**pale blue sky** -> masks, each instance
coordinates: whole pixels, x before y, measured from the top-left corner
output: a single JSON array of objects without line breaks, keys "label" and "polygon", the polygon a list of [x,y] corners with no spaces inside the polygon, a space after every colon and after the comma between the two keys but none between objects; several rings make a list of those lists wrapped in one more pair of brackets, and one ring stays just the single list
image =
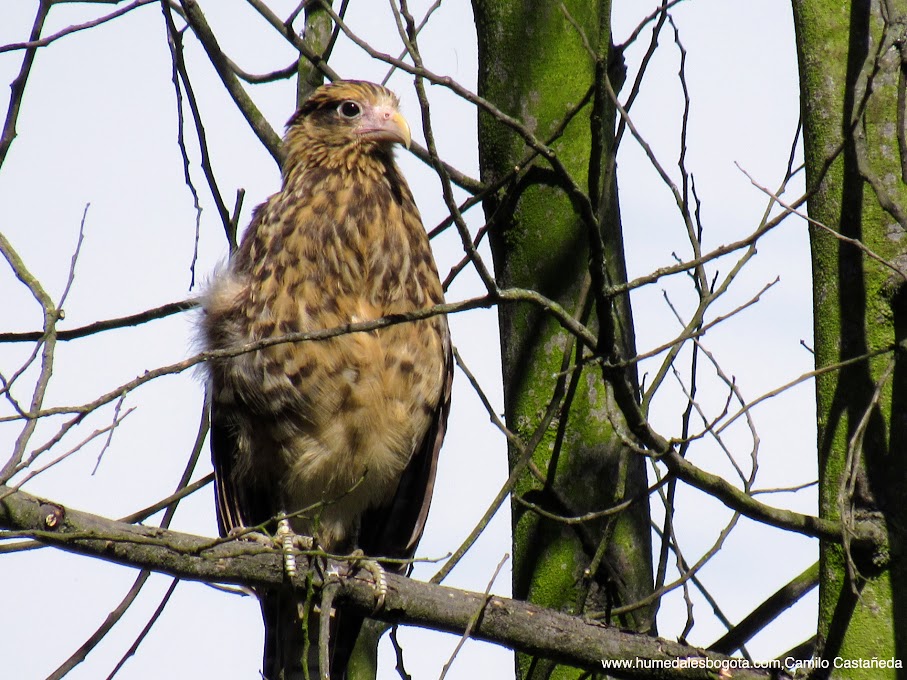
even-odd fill
[{"label": "pale blue sky", "polygon": [[[18,136],[0,173],[0,228],[55,298],[63,289],[84,206],[89,203],[83,247],[63,329],[133,312],[187,297],[196,217],[182,175],[168,53],[160,7],[152,3],[104,27],[65,38],[38,54],[21,112]],[[734,164],[738,163],[761,183],[775,188],[783,175],[798,115],[796,63],[789,3],[689,0],[673,10],[687,55],[686,72],[692,103],[687,161],[696,178],[707,248],[738,239],[757,227],[767,199]],[[125,400],[137,408],[119,428],[96,474],[92,474],[101,445],[97,441],[24,488],[77,508],[115,517],[136,511],[173,491],[197,428],[203,386],[192,374],[152,382]],[[760,304],[708,333],[704,342],[750,399],[810,369],[811,320],[808,247],[804,223],[790,220],[769,236],[717,312],[727,313],[780,276]],[[136,572],[47,549],[0,557],[0,580],[18,586],[6,594],[18,625],[0,641],[5,678],[43,678],[84,641],[126,592]],[[125,680],[177,677],[254,678],[260,665],[261,625],[255,599],[233,597],[199,584],[181,584],[160,622],[118,676]],[[461,374],[457,376],[454,407],[432,513],[419,554],[435,558],[455,549],[483,512],[506,475],[504,443]],[[152,368],[192,355],[190,314],[61,345],[47,404],[79,404]],[[240,186],[247,191],[240,224],[245,227],[252,207],[279,188],[279,173],[225,93],[193,37],[186,36],[187,60],[204,117],[215,173],[228,206]],[[816,559],[816,543],[742,521],[726,547],[701,573],[728,616],[735,620]],[[619,158],[621,205],[631,277],[673,262],[672,252],[688,258],[690,248],[671,196],[629,136]],[[787,485],[816,478],[813,388],[808,383],[762,405],[754,413],[761,441],[759,487]],[[675,181],[680,97],[673,34],[668,26],[631,116]],[[264,72],[288,65],[294,55],[245,2],[201,2],[224,49],[248,71]],[[476,58],[470,4],[446,0],[421,39],[429,67],[475,89]],[[476,310],[451,319],[455,343],[501,412],[495,312]],[[633,293],[639,350],[658,346],[679,330],[662,293],[686,313],[693,307],[685,276],[677,276]],[[475,111],[437,86],[432,88],[434,125],[443,158],[476,177]],[[155,607],[170,579],[154,575],[139,602],[103,644],[68,677],[78,680],[105,677]],[[712,543],[729,515],[722,506],[696,492],[681,490],[677,531],[691,563]],[[482,591],[509,545],[506,509],[447,583]],[[198,164],[193,132],[188,131],[193,177],[204,207],[197,270],[202,279],[227,255],[222,230]],[[772,656],[808,637],[815,621],[815,598],[809,597],[748,647],[757,659]],[[455,636],[408,630],[400,634],[413,678],[436,678],[456,642]],[[507,650],[471,641],[461,653],[448,678],[505,677],[513,666]],[[398,41],[385,3],[352,2],[348,23],[383,50],[399,54]],[[38,307],[4,264],[0,269],[0,294],[9,330],[36,330],[41,322]],[[418,160],[400,155],[428,227],[445,215],[436,179]],[[208,535],[216,533],[210,488],[181,504],[173,528]],[[277,131],[293,111],[292,82],[254,88],[255,100]],[[670,377],[653,405],[652,420],[665,436],[677,435],[683,395]],[[18,0],[0,9],[0,44],[26,40],[36,4]],[[387,70],[342,41],[332,66],[345,76],[380,80]],[[615,1],[615,42],[620,42],[656,3]],[[53,8],[45,34],[108,10],[106,6],[66,4]],[[664,599],[658,626],[665,637],[677,636],[683,627],[684,603],[678,592]],[[696,594],[696,624],[690,642],[708,645],[723,631]],[[457,238],[451,233],[432,242],[443,275],[463,254]],[[409,76],[391,79],[418,137],[418,108]],[[693,462],[730,475],[719,449],[705,442],[692,450]],[[720,412],[726,393],[705,376],[699,392],[712,414]],[[746,464],[752,442],[739,424],[727,435],[736,459]],[[0,346],[0,370],[9,375],[31,348]],[[111,407],[87,419],[66,448],[111,421]],[[770,501],[813,513],[815,494],[773,496]],[[0,80],[10,83],[19,67],[22,52],[0,53]],[[449,293],[454,301],[481,292],[475,276],[465,276]],[[21,426],[0,422],[0,439],[8,451]],[[646,32],[628,54],[631,77],[648,40]],[[509,565],[492,590],[509,594]],[[41,423],[35,445],[55,431],[57,423]],[[380,678],[396,678],[387,655]],[[437,567],[421,566],[415,576],[427,579]],[[735,261],[726,257],[716,267],[723,275]],[[641,375],[657,370],[656,360],[641,365]],[[271,3],[284,15],[296,2]],[[196,477],[211,469],[205,452]],[[470,226],[481,227],[481,212],[472,212]],[[28,372],[17,396],[28,397]],[[431,3],[411,2],[418,15]]]}]

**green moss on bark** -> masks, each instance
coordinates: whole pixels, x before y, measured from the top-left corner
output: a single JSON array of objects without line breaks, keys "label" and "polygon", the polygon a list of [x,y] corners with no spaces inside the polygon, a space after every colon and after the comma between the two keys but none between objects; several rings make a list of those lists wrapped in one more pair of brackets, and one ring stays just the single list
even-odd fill
[{"label": "green moss on bark", "polygon": [[[609,2],[526,3],[514,0],[474,1],[479,47],[479,92],[503,112],[519,120],[544,142],[585,98],[596,79],[602,76],[609,49]],[[641,503],[614,520],[571,525],[550,521],[517,502],[513,503],[514,596],[571,612],[603,610],[616,592],[620,605],[644,597],[652,588],[648,505]],[[581,292],[589,286],[589,236],[559,177],[545,161],[536,161],[484,206],[492,224],[490,237],[496,272],[501,285],[534,289],[580,315],[585,307]],[[548,481],[544,485],[527,473],[518,483],[513,494],[556,514],[571,515],[602,509],[645,487],[645,461],[626,450],[610,426],[606,389],[599,371],[588,366],[567,389],[568,400],[548,428],[533,459]],[[525,442],[530,439],[543,418],[562,371],[565,353],[573,351],[568,334],[533,305],[506,305],[499,309],[507,423]],[[603,125],[593,122],[592,104],[588,102],[567,125],[552,147],[579,187],[588,188],[591,158],[609,148],[613,117]],[[529,151],[522,137],[486,112],[479,115],[480,161],[483,181],[491,182],[510,173]],[[625,278],[616,209],[608,209],[603,234],[615,279]],[[517,664],[521,678],[577,678],[581,672],[525,656]],[[602,539],[613,537],[606,552],[606,565],[588,579],[585,572]],[[654,610],[650,607],[619,623],[646,631],[653,626]],[[613,195],[615,187],[599,180],[589,193]],[[623,306],[619,326],[630,328],[629,308]],[[623,580],[619,590],[606,575],[609,567]],[[632,335],[628,333],[623,353],[633,355]]]},{"label": "green moss on bark", "polygon": [[[878,4],[860,1],[794,0],[793,5],[798,44],[808,186],[818,188],[808,203],[811,216],[844,236],[859,240],[889,263],[903,262],[907,240],[896,216],[907,204],[896,134],[897,96],[900,56],[886,29]],[[816,387],[819,431],[820,516],[835,519],[841,517],[840,490],[852,473],[855,480],[853,499],[844,510],[887,524],[893,555],[903,554],[907,468],[904,456],[907,390],[901,354],[888,354],[818,378]],[[811,229],[813,271],[816,365],[821,367],[886,347],[906,337],[904,281],[889,269],[823,230]],[[847,555],[841,546],[822,544],[818,639],[827,657],[864,658],[897,656],[907,659],[906,572],[901,558],[886,563],[883,556]],[[885,677],[883,670],[849,670],[847,677]],[[848,452],[857,443],[856,470],[848,470]],[[907,3],[900,0],[888,6],[904,19]],[[861,574],[852,582],[848,577],[848,556]],[[884,199],[896,206],[889,212],[882,207]],[[838,152],[830,167],[826,162]]]}]

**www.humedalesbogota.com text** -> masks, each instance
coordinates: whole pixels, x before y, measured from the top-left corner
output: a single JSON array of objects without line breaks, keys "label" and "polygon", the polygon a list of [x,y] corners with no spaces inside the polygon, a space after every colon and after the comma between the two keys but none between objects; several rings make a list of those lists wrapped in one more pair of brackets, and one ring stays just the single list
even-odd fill
[{"label": "www.humedalesbogota.com text", "polygon": [[750,661],[746,659],[713,659],[705,657],[691,657],[671,659],[650,659],[637,657],[632,659],[601,659],[602,670],[663,669],[701,668],[720,670],[741,668],[795,671],[801,669],[900,669],[904,666],[900,659],[875,657],[853,659],[841,657],[830,659],[819,658],[799,659],[791,657],[762,661]]}]

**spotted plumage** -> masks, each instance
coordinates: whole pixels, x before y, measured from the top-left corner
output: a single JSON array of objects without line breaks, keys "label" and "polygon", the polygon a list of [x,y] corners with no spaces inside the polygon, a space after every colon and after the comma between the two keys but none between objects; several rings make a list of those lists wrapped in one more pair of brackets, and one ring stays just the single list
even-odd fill
[{"label": "spotted plumage", "polygon": [[[439,316],[319,341],[285,343],[209,363],[213,463],[215,468],[218,518],[221,532],[272,522],[276,515],[315,508],[290,520],[295,533],[311,536],[327,551],[341,554],[359,548],[368,555],[411,558],[424,528],[449,404],[451,373],[450,342],[445,318]],[[206,348],[217,349],[297,332],[325,329],[430,307],[444,298],[426,235],[410,191],[392,157],[394,143],[409,144],[409,128],[398,111],[397,97],[379,85],[347,80],[318,88],[288,123],[282,190],[258,207],[238,249],[223,272],[216,275],[205,296],[201,330]],[[291,628],[297,611],[294,597],[285,593],[261,594],[266,633],[265,676],[291,678],[298,671],[300,632]],[[344,658],[335,658],[335,677],[341,677]]]}]

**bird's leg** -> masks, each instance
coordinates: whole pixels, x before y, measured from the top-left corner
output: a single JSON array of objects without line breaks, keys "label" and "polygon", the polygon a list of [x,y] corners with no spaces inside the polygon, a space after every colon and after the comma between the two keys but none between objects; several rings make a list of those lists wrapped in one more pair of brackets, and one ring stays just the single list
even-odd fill
[{"label": "bird's leg", "polygon": [[376,561],[365,557],[364,553],[360,550],[355,550],[349,557],[350,570],[351,574],[354,570],[362,569],[368,572],[372,577],[374,581],[374,589],[376,597],[376,602],[372,614],[376,613],[383,609],[388,589],[385,569]]},{"label": "bird's leg", "polygon": [[276,538],[282,552],[284,560],[284,568],[285,572],[290,579],[294,579],[298,573],[296,557],[293,550],[311,550],[315,546],[312,537],[304,536],[295,533],[290,525],[289,521],[286,517],[282,517],[278,522]]},{"label": "bird's leg", "polygon": [[296,577],[297,573],[297,565],[295,557],[292,552],[293,546],[293,539],[295,535],[291,528],[288,519],[284,518],[279,519],[277,528],[276,537],[282,551],[284,562],[284,569],[287,575],[292,579]]},{"label": "bird's leg", "polygon": [[280,549],[283,556],[284,570],[291,579],[295,578],[298,574],[297,560],[294,551],[311,551],[314,547],[314,540],[310,537],[294,533],[287,517],[282,517],[278,522],[276,535],[272,536],[259,531],[251,531],[245,527],[235,527],[228,532],[227,538],[251,541],[272,549],[275,545]]}]

